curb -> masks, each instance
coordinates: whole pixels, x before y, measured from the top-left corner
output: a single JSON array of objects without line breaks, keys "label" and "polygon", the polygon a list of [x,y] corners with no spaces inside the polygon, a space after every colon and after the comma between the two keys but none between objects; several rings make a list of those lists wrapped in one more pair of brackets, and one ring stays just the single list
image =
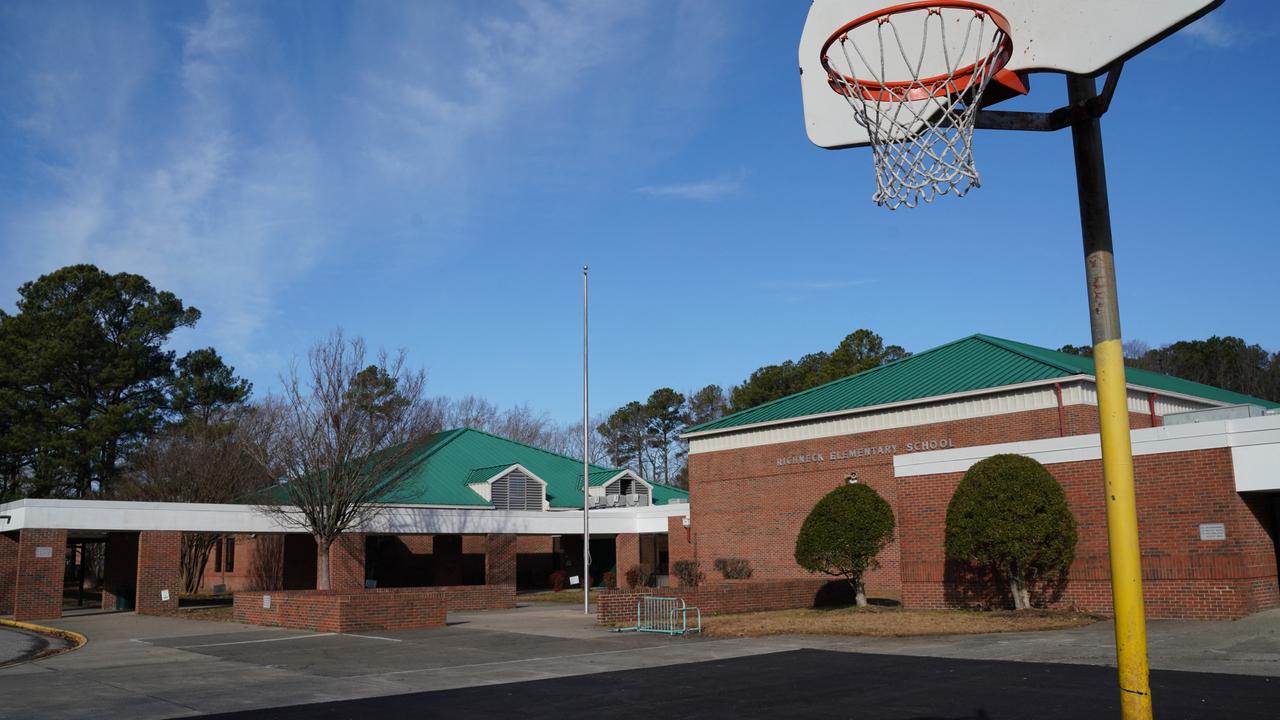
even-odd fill
[{"label": "curb", "polygon": [[77,632],[4,618],[0,618],[0,627],[9,627],[58,638],[71,643],[70,647],[41,652],[33,656],[5,663],[0,663],[0,669],[9,667],[77,650],[85,645],[88,641],[85,636]]}]

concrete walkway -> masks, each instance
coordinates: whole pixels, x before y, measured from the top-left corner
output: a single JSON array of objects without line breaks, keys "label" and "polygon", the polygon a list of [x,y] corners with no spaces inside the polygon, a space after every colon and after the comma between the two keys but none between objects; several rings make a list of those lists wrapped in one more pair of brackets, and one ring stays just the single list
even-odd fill
[{"label": "concrete walkway", "polygon": [[[917,639],[864,639],[809,636],[719,640],[611,633],[598,628],[576,605],[532,604],[515,610],[452,614],[445,629],[344,635],[316,633],[121,613],[66,618],[54,624],[89,636],[89,644],[74,652],[0,670],[0,718],[164,718],[585,675],[608,671],[674,666],[810,648],[848,652],[1106,665],[1113,661],[1109,623],[1057,632]],[[1152,666],[1168,669],[1280,676],[1280,610],[1233,623],[1152,622]]]}]

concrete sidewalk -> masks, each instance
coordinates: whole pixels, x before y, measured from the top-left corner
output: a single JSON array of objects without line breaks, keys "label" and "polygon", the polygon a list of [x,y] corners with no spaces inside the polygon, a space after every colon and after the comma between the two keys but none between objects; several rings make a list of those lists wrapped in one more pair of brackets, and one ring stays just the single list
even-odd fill
[{"label": "concrete sidewalk", "polygon": [[[615,670],[632,670],[747,657],[792,650],[816,649],[877,654],[1107,665],[1113,662],[1110,623],[1056,632],[934,638],[841,638],[798,636],[720,640],[611,633],[600,628],[576,606],[533,604],[513,610],[450,614],[450,626],[444,629],[339,635],[120,613],[65,618],[53,624],[86,634],[89,644],[74,652],[0,671],[0,718],[163,718],[586,675]],[[1280,610],[1233,622],[1152,622],[1151,627],[1153,668],[1280,677]]]}]

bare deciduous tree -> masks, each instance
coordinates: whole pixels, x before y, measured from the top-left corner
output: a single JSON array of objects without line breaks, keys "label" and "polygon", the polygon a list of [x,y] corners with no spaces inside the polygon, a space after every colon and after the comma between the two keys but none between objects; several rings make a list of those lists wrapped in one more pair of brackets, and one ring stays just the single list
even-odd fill
[{"label": "bare deciduous tree", "polygon": [[317,542],[317,589],[330,589],[329,556],[330,546],[343,533],[372,521],[386,503],[396,501],[408,476],[397,471],[415,447],[413,441],[427,422],[423,415],[430,405],[424,401],[425,371],[408,369],[404,352],[390,355],[382,351],[373,362],[366,362],[367,348],[362,338],[348,339],[340,329],[310,349],[304,373],[296,362],[283,379],[283,396],[279,399],[280,412],[269,454],[260,457],[279,469],[280,481],[260,502],[260,509],[277,517],[283,523],[308,531]]}]

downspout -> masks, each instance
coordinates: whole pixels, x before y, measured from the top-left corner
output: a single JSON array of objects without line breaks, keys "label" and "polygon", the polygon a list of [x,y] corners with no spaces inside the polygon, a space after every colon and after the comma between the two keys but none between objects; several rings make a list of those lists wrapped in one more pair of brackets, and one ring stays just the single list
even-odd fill
[{"label": "downspout", "polygon": [[1059,437],[1065,436],[1065,412],[1062,388],[1061,383],[1054,382],[1054,390],[1056,395],[1057,403],[1059,426]]},{"label": "downspout", "polygon": [[1149,414],[1150,423],[1149,427],[1155,427],[1159,426],[1159,421],[1156,412],[1156,393],[1152,392],[1148,394]]}]

